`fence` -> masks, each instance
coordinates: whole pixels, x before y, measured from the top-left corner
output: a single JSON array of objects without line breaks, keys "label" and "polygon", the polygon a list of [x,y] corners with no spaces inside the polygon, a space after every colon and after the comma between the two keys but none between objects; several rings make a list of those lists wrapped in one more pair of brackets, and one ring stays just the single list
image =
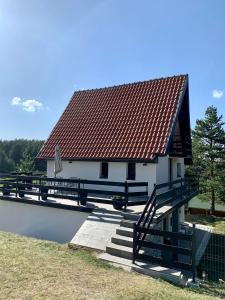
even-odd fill
[{"label": "fence", "polygon": [[[25,194],[31,196],[37,196],[39,200],[47,200],[48,197],[55,198],[61,198],[69,200],[76,200],[80,205],[80,202],[84,204],[88,196],[88,201],[102,203],[113,204],[112,196],[118,196],[117,202],[121,202],[123,206],[134,205],[134,201],[129,201],[129,198],[133,197],[148,196],[148,182],[118,182],[110,181],[90,180],[78,179],[80,178],[73,179],[53,178],[33,176],[22,176],[7,174],[1,174],[0,179],[0,190],[3,194],[3,196],[8,196],[13,195],[17,197],[23,198]],[[143,199],[137,202],[139,204],[145,204],[148,199]],[[133,188],[139,188],[145,189],[141,191],[134,191]],[[101,186],[107,186],[109,189],[105,190],[101,190]],[[110,187],[115,187],[119,190],[110,191]],[[98,197],[102,195],[102,199]],[[110,198],[103,198],[107,196]],[[131,187],[132,191],[129,191]]]},{"label": "fence", "polygon": [[[199,208],[195,207],[188,207],[187,212],[191,214],[192,215],[211,215],[210,213],[210,209]],[[225,211],[217,210],[214,212],[214,216],[219,217],[225,217]]]},{"label": "fence", "polygon": [[[225,233],[219,231],[215,229],[212,229],[209,240],[203,255],[200,261],[198,268],[198,277],[203,281],[205,281],[217,283],[224,283],[223,287],[225,288]],[[224,228],[225,226],[225,219],[224,221]],[[198,226],[201,228],[201,225]]]}]

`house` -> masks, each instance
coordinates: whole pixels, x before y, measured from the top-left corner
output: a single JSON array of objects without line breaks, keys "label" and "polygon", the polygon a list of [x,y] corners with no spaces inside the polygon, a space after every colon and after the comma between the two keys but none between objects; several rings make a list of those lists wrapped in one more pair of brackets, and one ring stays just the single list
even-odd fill
[{"label": "house", "polygon": [[190,121],[189,109],[188,74],[170,77],[90,90],[76,91],[73,95],[68,105],[36,158],[47,160],[47,177],[54,177],[54,156],[55,146],[60,145],[63,169],[59,175],[64,178],[76,177],[91,180],[148,182],[148,193],[151,194],[154,185],[183,177],[185,164],[190,163],[191,157]]},{"label": "house", "polygon": [[[44,206],[49,205],[46,197],[52,197],[54,201],[50,205],[63,205],[60,200],[66,200],[78,201],[79,206],[72,205],[73,209],[81,212],[76,217],[78,230],[69,245],[92,248],[104,251],[102,259],[118,262],[118,259],[129,260],[128,264],[135,268],[135,263],[140,260],[153,263],[166,268],[176,268],[185,271],[192,272],[194,282],[196,274],[196,256],[201,257],[206,244],[198,232],[198,242],[205,243],[196,248],[196,229],[185,222],[184,213],[184,206],[197,192],[196,185],[183,181],[185,165],[190,163],[192,155],[190,128],[188,80],[187,74],[170,77],[98,89],[75,92],[65,110],[38,155],[38,159],[47,159],[47,177],[28,177],[20,176],[4,179],[2,186],[3,198],[11,203],[13,198],[14,202],[28,201],[24,196],[30,195],[36,199],[32,204]],[[62,168],[59,174],[61,178],[54,178],[54,158],[56,146],[60,147],[62,159]],[[106,204],[118,204],[117,209],[124,207],[124,211],[111,210],[108,206],[103,208],[99,206],[87,207],[85,201]],[[148,188],[144,192],[130,191],[129,188],[135,189],[141,187]],[[91,209],[91,215],[85,218],[83,223],[83,212]],[[109,195],[110,199],[98,196],[103,194]],[[63,224],[67,221],[62,218],[59,224]],[[161,273],[154,269],[156,277]],[[127,206],[133,206],[133,209],[126,210]],[[144,200],[136,196],[145,196]],[[53,203],[59,197],[59,203]],[[173,269],[171,274],[178,274]],[[112,187],[124,189],[119,191]],[[165,279],[169,276],[166,270]],[[178,280],[183,277],[178,275]],[[8,194],[14,194],[14,198]],[[146,194],[150,195],[147,200]],[[129,198],[135,197],[134,201]]]}]

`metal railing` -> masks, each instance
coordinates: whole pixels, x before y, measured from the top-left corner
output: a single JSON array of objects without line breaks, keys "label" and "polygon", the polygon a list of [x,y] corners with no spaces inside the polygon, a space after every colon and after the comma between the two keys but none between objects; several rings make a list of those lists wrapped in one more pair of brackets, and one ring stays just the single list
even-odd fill
[{"label": "metal railing", "polygon": [[210,222],[207,226],[198,224],[198,230],[204,232],[208,231],[209,233],[208,238],[206,242],[205,248],[198,267],[198,272],[199,278],[202,282],[223,283],[224,295],[225,297],[225,239],[225,232],[211,226]]}]

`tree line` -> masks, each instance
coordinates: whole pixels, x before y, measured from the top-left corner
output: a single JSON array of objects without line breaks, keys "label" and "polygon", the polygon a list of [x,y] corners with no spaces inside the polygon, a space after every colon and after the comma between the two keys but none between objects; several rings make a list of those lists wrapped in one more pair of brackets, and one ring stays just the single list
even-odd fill
[{"label": "tree line", "polygon": [[204,197],[210,201],[210,213],[214,215],[216,202],[221,202],[225,203],[225,132],[224,127],[225,123],[222,115],[218,115],[216,107],[211,106],[206,109],[205,115],[203,119],[197,119],[195,127],[192,133],[192,140],[193,162],[191,166],[186,170],[187,174],[194,176],[199,184],[199,190],[202,197]]},{"label": "tree line", "polygon": [[39,140],[14,139],[16,140],[0,140],[0,172],[5,173],[15,171],[27,172],[30,171],[39,171],[43,172],[46,171],[46,162],[37,160],[35,158],[42,146],[45,141]]}]

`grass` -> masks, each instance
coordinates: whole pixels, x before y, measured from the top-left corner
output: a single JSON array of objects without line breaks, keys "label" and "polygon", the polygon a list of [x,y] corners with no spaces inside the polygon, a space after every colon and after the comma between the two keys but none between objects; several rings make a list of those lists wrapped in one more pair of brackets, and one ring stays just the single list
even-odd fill
[{"label": "grass", "polygon": [[23,237],[9,233],[0,232],[0,294],[0,299],[61,299],[100,299],[143,299],[159,300],[170,299],[188,300],[219,299],[219,294],[215,293],[216,289],[206,291],[210,295],[204,294],[206,290],[195,291],[185,288],[180,288],[163,281],[158,280],[133,273],[129,273],[111,266],[97,259],[94,252],[90,252],[82,250],[71,250],[66,245],[62,245],[52,242]]},{"label": "grass", "polygon": [[217,232],[225,233],[225,218],[220,217],[216,217],[207,215],[188,215],[185,217],[186,221],[193,223],[194,222],[200,224],[212,226],[215,230]]},{"label": "grass", "polygon": [[[198,208],[206,209],[210,209],[210,203],[208,199],[208,196],[204,194],[202,194],[193,198],[189,203],[189,207]],[[225,204],[221,203],[216,203],[216,210],[221,211],[225,211]]]}]

